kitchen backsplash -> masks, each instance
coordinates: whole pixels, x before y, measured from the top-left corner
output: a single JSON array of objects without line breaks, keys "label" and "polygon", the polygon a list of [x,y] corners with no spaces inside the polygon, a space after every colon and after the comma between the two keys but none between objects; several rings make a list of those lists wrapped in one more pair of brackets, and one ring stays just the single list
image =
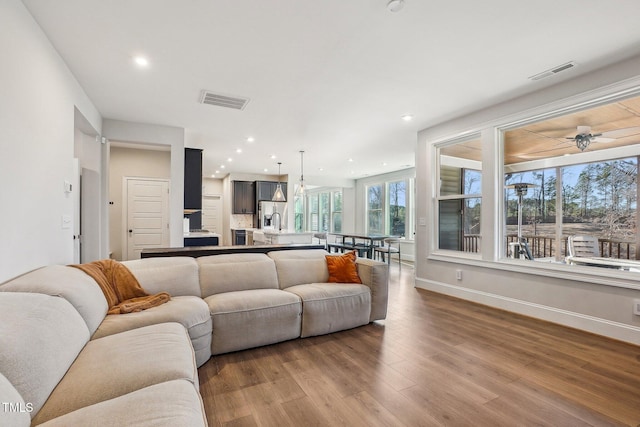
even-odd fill
[{"label": "kitchen backsplash", "polygon": [[233,214],[235,215],[231,215],[230,228],[234,229],[243,228],[253,228],[253,215]]}]

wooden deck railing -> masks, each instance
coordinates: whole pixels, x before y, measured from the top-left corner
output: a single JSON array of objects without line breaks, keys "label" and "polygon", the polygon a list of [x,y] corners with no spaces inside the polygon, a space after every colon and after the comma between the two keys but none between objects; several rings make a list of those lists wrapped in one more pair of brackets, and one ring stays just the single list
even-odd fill
[{"label": "wooden deck railing", "polygon": [[[636,246],[634,242],[622,241],[607,239],[599,239],[599,244],[601,256],[622,259],[636,259]],[[536,258],[555,257],[556,253],[555,242],[555,237],[535,235],[523,235],[529,244],[533,257]],[[476,253],[480,251],[480,242],[481,236],[476,234],[463,235],[463,251]],[[568,245],[567,247],[568,236],[562,236],[561,255],[562,258],[568,255]],[[517,235],[510,233],[507,237],[507,243],[517,242]]]}]

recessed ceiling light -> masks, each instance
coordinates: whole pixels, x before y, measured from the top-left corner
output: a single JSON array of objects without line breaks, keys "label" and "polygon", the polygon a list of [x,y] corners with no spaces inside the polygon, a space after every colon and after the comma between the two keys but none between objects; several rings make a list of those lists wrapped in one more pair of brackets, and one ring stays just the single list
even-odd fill
[{"label": "recessed ceiling light", "polygon": [[322,172],[323,170],[324,172],[324,168],[321,167],[317,169]]},{"label": "recessed ceiling light", "polygon": [[234,160],[232,158],[228,158],[227,161],[227,162],[231,162]]},{"label": "recessed ceiling light", "polygon": [[220,173],[220,171],[218,170],[216,170],[215,173],[216,174]]},{"label": "recessed ceiling light", "polygon": [[215,178],[215,174],[211,174],[211,178]]},{"label": "recessed ceiling light", "polygon": [[268,169],[266,168],[263,169],[264,172],[268,172]]},{"label": "recessed ceiling light", "polygon": [[401,117],[403,119],[401,120],[407,121],[407,122],[412,120],[413,118],[413,116],[408,114],[406,114]]},{"label": "recessed ceiling light", "polygon": [[223,169],[226,167],[223,163],[221,166],[220,164],[220,168]]},{"label": "recessed ceiling light", "polygon": [[150,64],[149,63],[148,59],[142,56],[135,56],[134,59],[135,64],[139,66],[140,67],[146,67]]},{"label": "recessed ceiling light", "polygon": [[252,137],[248,137],[246,141],[249,143],[251,143],[255,141],[256,140]]},{"label": "recessed ceiling light", "polygon": [[403,8],[404,4],[404,0],[390,0],[387,5],[387,9],[391,12],[397,12],[401,10]]},{"label": "recessed ceiling light", "polygon": [[270,157],[271,159],[275,159],[276,157],[275,153],[274,155],[273,153]]},{"label": "recessed ceiling light", "polygon": [[388,163],[384,162],[383,161],[382,166],[387,166],[387,164]]},{"label": "recessed ceiling light", "polygon": [[241,148],[237,148],[239,149],[236,149],[236,153],[242,153],[242,149]]},{"label": "recessed ceiling light", "polygon": [[351,157],[350,159],[349,157],[348,162],[353,162],[354,161]]}]

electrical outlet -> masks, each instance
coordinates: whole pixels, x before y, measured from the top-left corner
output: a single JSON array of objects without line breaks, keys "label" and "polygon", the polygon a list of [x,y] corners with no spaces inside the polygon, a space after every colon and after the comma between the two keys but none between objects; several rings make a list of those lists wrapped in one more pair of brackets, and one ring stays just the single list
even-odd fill
[{"label": "electrical outlet", "polygon": [[640,299],[634,299],[633,302],[633,313],[636,315],[640,315]]},{"label": "electrical outlet", "polygon": [[462,280],[462,270],[458,269],[456,271],[456,279],[458,280]]}]

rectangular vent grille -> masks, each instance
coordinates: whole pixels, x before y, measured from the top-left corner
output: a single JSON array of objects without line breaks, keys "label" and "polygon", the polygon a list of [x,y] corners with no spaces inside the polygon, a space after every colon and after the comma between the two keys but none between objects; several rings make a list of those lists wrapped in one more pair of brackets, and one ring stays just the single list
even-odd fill
[{"label": "rectangular vent grille", "polygon": [[573,61],[566,63],[532,76],[528,78],[534,81],[539,80],[556,74],[561,72],[572,68],[576,66],[576,63]]},{"label": "rectangular vent grille", "polygon": [[200,99],[200,103],[205,104],[240,110],[244,109],[249,101],[249,98],[245,98],[234,96],[224,95],[205,90],[203,90]]}]

